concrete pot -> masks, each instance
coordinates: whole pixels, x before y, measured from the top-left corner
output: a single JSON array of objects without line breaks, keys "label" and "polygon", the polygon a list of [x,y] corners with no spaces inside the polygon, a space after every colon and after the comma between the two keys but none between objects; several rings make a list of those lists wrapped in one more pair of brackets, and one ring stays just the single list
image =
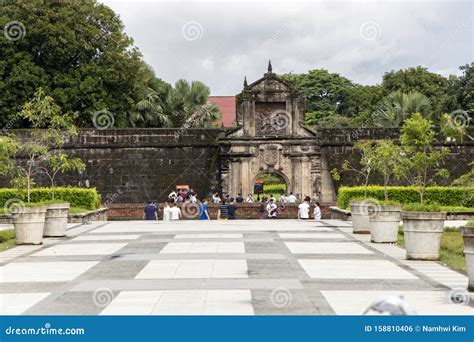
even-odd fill
[{"label": "concrete pot", "polygon": [[401,216],[401,207],[394,205],[380,205],[375,208],[376,210],[369,214],[370,221],[370,225],[371,241],[375,243],[392,243],[397,242],[398,238],[398,233]]},{"label": "concrete pot", "polygon": [[464,242],[464,253],[466,262],[468,277],[469,278],[468,285],[468,292],[474,292],[474,227],[463,227],[461,230]]},{"label": "concrete pot", "polygon": [[443,230],[444,221],[446,218],[446,212],[402,212],[403,227],[405,239],[405,245],[407,253],[406,258],[409,260],[438,260],[439,258],[440,241]]},{"label": "concrete pot", "polygon": [[349,202],[351,209],[351,213],[353,228],[353,233],[358,234],[370,234],[370,224],[368,208],[369,208],[370,204],[368,201],[351,201]]},{"label": "concrete pot", "polygon": [[30,244],[37,245],[43,243],[43,236],[45,221],[46,208],[42,207],[19,207],[12,209],[12,217],[15,230],[16,240],[16,245],[26,245]]},{"label": "concrete pot", "polygon": [[46,210],[45,220],[45,224],[43,236],[46,237],[62,237],[66,236],[66,232],[68,220],[68,215],[70,204],[68,203],[62,203],[60,204],[49,204],[45,206]]}]

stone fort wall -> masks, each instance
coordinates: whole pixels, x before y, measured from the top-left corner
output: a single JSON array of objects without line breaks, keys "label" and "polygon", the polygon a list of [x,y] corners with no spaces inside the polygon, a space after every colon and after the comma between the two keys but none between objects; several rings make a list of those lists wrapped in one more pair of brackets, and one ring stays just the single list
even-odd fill
[{"label": "stone fort wall", "polygon": [[[80,136],[67,144],[64,149],[71,155],[81,157],[87,166],[86,171],[81,174],[57,175],[57,185],[74,185],[96,187],[101,194],[104,204],[119,203],[142,203],[148,200],[164,201],[171,190],[178,184],[190,185],[201,197],[220,187],[219,161],[219,136],[224,132],[220,129],[114,129],[100,130],[86,129],[81,131]],[[353,145],[356,140],[397,138],[399,133],[396,129],[322,129],[317,132],[317,140],[322,156],[327,161],[327,169],[340,168],[345,160],[349,160],[353,165],[357,165],[359,156]],[[452,152],[446,165],[454,179],[469,171],[469,162],[474,160],[474,142],[468,139],[458,146],[448,145]],[[336,189],[339,185],[355,185],[358,181],[354,174],[342,172],[340,181],[335,184]],[[28,130],[15,130],[15,134],[23,138],[28,134]],[[0,187],[10,186],[7,178],[0,178]],[[380,176],[374,175],[371,179],[372,184],[380,183]],[[46,179],[39,179],[39,185],[48,185]]]}]

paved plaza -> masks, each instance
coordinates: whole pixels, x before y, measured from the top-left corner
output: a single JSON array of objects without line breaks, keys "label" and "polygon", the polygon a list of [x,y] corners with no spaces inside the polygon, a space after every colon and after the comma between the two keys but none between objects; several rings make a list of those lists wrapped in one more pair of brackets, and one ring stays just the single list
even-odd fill
[{"label": "paved plaza", "polygon": [[98,222],[70,227],[67,238],[46,240],[44,246],[20,246],[0,253],[0,314],[52,315],[360,315],[374,300],[399,296],[419,314],[436,315],[474,315],[474,306],[454,304],[450,298],[453,290],[467,288],[467,277],[435,262],[406,261],[404,250],[394,245],[370,243],[369,235],[355,235],[351,233],[351,223],[337,220],[310,221],[288,220],[238,220],[234,221],[210,221],[149,222],[141,221]]}]

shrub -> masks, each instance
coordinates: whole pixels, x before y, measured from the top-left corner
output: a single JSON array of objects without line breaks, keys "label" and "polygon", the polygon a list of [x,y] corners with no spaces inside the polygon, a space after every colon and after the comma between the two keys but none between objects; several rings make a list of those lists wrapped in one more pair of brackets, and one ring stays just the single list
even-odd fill
[{"label": "shrub", "polygon": [[[435,186],[426,188],[425,199],[426,203],[437,203],[443,206],[455,206],[474,207],[474,187],[447,187]],[[338,192],[338,206],[341,208],[348,208],[350,199],[365,197],[365,192],[367,192],[367,197],[373,198],[384,201],[384,190],[383,186],[370,186],[366,189],[364,186],[354,187],[349,187],[341,186]],[[388,188],[389,199],[404,204],[419,202],[419,191],[416,187],[392,186]]]},{"label": "shrub", "polygon": [[[35,188],[31,190],[31,202],[44,202],[53,200],[53,190],[54,192],[54,199],[69,202],[71,206],[84,208],[92,210],[100,208],[100,197],[95,188],[90,189],[73,187],[56,187],[54,188]],[[8,201],[10,200],[17,199],[26,202],[27,200],[27,196],[26,192],[20,192],[15,189],[3,188],[0,191],[0,207],[8,206]]]},{"label": "shrub", "polygon": [[286,191],[286,185],[284,184],[264,184],[264,192],[267,193],[285,193]]},{"label": "shrub", "polygon": [[410,211],[431,212],[437,212],[441,211],[441,207],[438,203],[428,204],[414,203],[410,203],[402,206],[402,210],[406,211]]}]

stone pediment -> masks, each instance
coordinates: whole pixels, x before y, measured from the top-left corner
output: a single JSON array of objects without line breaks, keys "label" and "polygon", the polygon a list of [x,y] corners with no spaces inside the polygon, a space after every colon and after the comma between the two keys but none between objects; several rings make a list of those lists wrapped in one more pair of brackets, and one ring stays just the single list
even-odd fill
[{"label": "stone pediment", "polygon": [[286,82],[279,78],[274,74],[265,74],[265,76],[248,86],[252,92],[278,92],[282,93],[286,92],[289,93],[294,92],[294,89]]}]

